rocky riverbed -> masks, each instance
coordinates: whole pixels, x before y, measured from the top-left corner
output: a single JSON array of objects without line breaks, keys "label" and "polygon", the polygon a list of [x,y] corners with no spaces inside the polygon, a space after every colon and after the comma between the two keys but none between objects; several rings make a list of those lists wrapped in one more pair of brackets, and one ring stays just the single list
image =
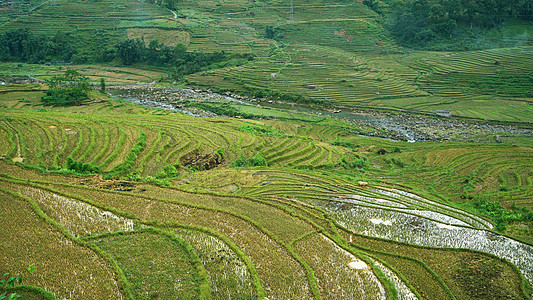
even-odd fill
[{"label": "rocky riverbed", "polygon": [[254,99],[230,93],[224,94],[218,94],[206,89],[174,89],[151,85],[115,85],[109,87],[113,95],[121,97],[125,100],[143,105],[186,113],[194,116],[209,117],[216,117],[216,114],[187,106],[187,102],[203,101],[218,102],[233,102],[244,105],[259,105],[266,108],[280,109],[343,119],[353,124],[358,134],[402,141],[417,142],[442,141],[501,143],[505,137],[524,136],[533,136],[533,130],[512,125],[495,124],[457,118],[446,118],[397,112],[387,112],[371,110],[356,110],[352,109],[334,110],[315,106],[309,107],[264,99]]}]

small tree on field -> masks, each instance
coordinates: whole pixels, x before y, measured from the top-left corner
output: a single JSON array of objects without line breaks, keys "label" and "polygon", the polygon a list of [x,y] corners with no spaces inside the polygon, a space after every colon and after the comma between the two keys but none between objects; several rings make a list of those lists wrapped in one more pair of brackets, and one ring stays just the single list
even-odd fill
[{"label": "small tree on field", "polygon": [[42,100],[46,105],[59,106],[81,105],[82,100],[88,98],[88,92],[90,89],[90,85],[87,78],[83,77],[77,70],[67,70],[64,75],[60,76],[58,75],[54,76],[47,81],[49,88],[46,93],[46,95],[42,97]]},{"label": "small tree on field", "polygon": [[100,92],[104,94],[106,89],[106,85],[105,80],[104,78],[100,78]]}]

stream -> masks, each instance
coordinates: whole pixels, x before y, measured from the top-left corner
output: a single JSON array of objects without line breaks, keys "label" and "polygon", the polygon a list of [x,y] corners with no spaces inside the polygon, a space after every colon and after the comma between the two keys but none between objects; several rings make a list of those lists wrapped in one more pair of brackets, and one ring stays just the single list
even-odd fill
[{"label": "stream", "polygon": [[398,141],[417,142],[440,141],[447,141],[501,143],[500,137],[513,136],[533,136],[533,130],[520,128],[510,125],[492,124],[484,122],[465,121],[461,119],[436,117],[393,112],[383,112],[346,109],[342,110],[330,110],[316,105],[312,106],[246,98],[238,95],[229,94],[225,95],[214,93],[208,90],[179,89],[161,88],[150,86],[136,86],[128,85],[110,87],[109,91],[112,96],[122,98],[123,100],[143,105],[172,111],[176,111],[198,117],[216,117],[216,114],[185,106],[182,101],[186,100],[191,101],[229,102],[239,105],[251,105],[271,109],[343,119],[349,122],[360,124],[386,132],[382,137]]}]

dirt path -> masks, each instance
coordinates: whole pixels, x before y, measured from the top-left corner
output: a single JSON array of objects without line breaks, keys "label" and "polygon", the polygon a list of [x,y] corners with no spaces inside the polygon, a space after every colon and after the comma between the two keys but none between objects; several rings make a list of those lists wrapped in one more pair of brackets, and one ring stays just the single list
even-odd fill
[{"label": "dirt path", "polygon": [[21,163],[25,160],[23,159],[25,158],[21,157],[21,153],[20,138],[18,134],[16,135],[17,141],[17,151],[16,158],[15,156],[12,160],[13,162],[17,162]]}]

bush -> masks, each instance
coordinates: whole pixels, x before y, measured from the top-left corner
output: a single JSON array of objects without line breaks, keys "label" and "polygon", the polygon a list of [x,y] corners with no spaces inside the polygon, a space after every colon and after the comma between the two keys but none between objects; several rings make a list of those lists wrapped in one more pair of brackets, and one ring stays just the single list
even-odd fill
[{"label": "bush", "polygon": [[284,34],[281,28],[277,27],[274,27],[270,25],[266,25],[265,28],[265,37],[269,39],[273,39],[278,41],[282,39],[284,36]]},{"label": "bush", "polygon": [[356,149],[361,147],[361,145],[352,143],[353,142],[349,142],[337,140],[329,143],[335,146],[339,146],[351,149],[352,150],[356,150]]},{"label": "bush", "polygon": [[268,166],[266,159],[263,157],[261,153],[257,153],[250,159],[245,159],[247,158],[243,155],[242,155],[237,159],[231,163],[232,168],[233,167],[245,167],[264,166]]},{"label": "bush", "polygon": [[179,174],[175,166],[171,165],[166,165],[162,171],[157,174],[156,173],[155,179],[173,178],[178,176]]},{"label": "bush", "polygon": [[529,221],[533,220],[533,215],[532,211],[527,212],[523,210],[519,209],[514,210],[503,207],[499,202],[495,201],[489,201],[484,197],[482,197],[473,202],[473,207],[483,215],[490,217],[494,221],[496,225],[495,230],[502,232],[506,229],[506,225],[511,222],[520,221]]},{"label": "bush", "polygon": [[265,158],[263,157],[261,153],[257,153],[254,157],[249,160],[251,166],[267,166],[267,162]]},{"label": "bush", "polygon": [[249,166],[249,161],[243,156],[245,155],[241,155],[240,157],[231,163],[231,166],[234,167],[245,167]]},{"label": "bush", "polygon": [[272,127],[268,126],[254,126],[246,125],[239,128],[242,132],[243,131],[255,134],[263,135],[278,136],[284,136],[284,134],[276,129]]},{"label": "bush", "polygon": [[341,159],[341,162],[344,168],[349,169],[357,169],[363,171],[368,167],[368,162],[366,158],[365,157],[361,157],[358,155],[353,155],[353,160],[349,163],[344,155]]},{"label": "bush", "polygon": [[83,163],[75,160],[70,157],[67,158],[66,169],[71,170],[81,174],[85,174],[98,173],[101,171],[99,166],[97,166],[87,163]]},{"label": "bush", "polygon": [[396,166],[400,168],[404,168],[406,164],[403,162],[401,158],[392,158],[390,159],[385,159],[385,160],[388,164],[392,166]]}]

